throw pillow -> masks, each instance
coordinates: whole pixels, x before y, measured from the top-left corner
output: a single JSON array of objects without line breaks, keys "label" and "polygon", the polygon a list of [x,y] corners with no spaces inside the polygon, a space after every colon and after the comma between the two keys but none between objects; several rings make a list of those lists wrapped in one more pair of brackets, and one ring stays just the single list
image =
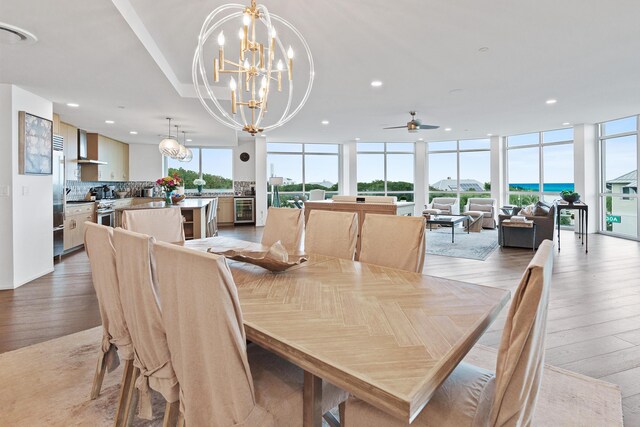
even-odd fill
[{"label": "throw pillow", "polygon": [[488,204],[469,204],[469,210],[472,211],[491,212],[492,212],[493,208],[493,206]]},{"label": "throw pillow", "polygon": [[445,204],[433,203],[432,208],[434,209],[438,209],[443,211],[450,212],[451,206],[453,205]]},{"label": "throw pillow", "polygon": [[534,211],[534,215],[537,216],[546,216],[549,214],[550,208],[543,202],[540,202],[540,201],[536,203]]},{"label": "throw pillow", "polygon": [[519,213],[519,215],[528,216],[533,216],[535,215],[534,210],[535,212],[535,205],[531,204],[522,208]]}]

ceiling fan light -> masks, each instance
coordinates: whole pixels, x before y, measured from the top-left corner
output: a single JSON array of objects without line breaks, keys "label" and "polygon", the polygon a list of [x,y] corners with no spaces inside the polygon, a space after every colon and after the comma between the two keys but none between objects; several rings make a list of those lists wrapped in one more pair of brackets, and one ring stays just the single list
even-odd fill
[{"label": "ceiling fan light", "polygon": [[177,156],[180,151],[180,145],[174,138],[169,137],[162,140],[159,145],[159,150],[162,155],[173,158]]}]

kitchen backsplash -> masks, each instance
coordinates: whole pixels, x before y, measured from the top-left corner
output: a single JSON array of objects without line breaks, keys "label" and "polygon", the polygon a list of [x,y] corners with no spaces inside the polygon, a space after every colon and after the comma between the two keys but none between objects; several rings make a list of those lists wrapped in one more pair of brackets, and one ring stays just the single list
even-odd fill
[{"label": "kitchen backsplash", "polygon": [[251,195],[252,191],[252,186],[255,192],[255,181],[234,181],[234,194],[239,195]]},{"label": "kitchen backsplash", "polygon": [[[128,191],[127,197],[133,197],[140,196],[143,189],[154,187],[154,197],[162,197],[162,190],[152,181],[107,182],[98,182],[74,181],[68,180],[65,185],[70,191],[66,198],[68,200],[84,200],[85,196],[91,188],[106,185],[115,187],[115,191]],[[233,196],[234,194],[243,195],[247,195],[251,193],[251,187],[255,187],[255,181],[234,181],[234,187],[233,191],[221,191],[211,192],[203,191],[202,196]]]}]

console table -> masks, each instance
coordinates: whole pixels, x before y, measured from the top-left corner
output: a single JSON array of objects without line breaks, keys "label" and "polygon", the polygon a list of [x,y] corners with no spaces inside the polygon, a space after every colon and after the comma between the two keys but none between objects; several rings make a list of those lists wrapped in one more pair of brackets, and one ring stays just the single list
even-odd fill
[{"label": "console table", "polygon": [[570,203],[560,200],[556,202],[556,219],[558,239],[558,251],[560,251],[560,214],[561,210],[578,210],[579,214],[579,228],[578,233],[582,243],[585,247],[585,253],[588,253],[588,235],[587,231],[588,223],[588,205],[582,202]]}]

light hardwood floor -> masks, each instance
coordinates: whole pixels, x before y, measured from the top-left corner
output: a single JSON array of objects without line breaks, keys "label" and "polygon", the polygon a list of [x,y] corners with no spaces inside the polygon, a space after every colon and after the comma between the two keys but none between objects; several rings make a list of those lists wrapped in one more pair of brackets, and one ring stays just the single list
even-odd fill
[{"label": "light hardwood floor", "polygon": [[[586,255],[576,236],[568,231],[562,231],[562,253],[556,253],[548,321],[546,362],[550,364],[618,384],[622,388],[625,426],[640,426],[640,243],[599,235],[589,235],[590,252]],[[0,352],[8,351],[100,325],[97,302],[92,286],[88,261],[84,251],[65,256],[55,267],[55,272],[36,280],[13,291],[0,291]],[[499,248],[485,261],[427,255],[424,272],[428,274],[507,289],[514,289],[533,253],[525,249]],[[247,226],[220,229],[221,235],[259,242],[262,229]],[[480,340],[482,344],[498,347],[506,309]]]}]

